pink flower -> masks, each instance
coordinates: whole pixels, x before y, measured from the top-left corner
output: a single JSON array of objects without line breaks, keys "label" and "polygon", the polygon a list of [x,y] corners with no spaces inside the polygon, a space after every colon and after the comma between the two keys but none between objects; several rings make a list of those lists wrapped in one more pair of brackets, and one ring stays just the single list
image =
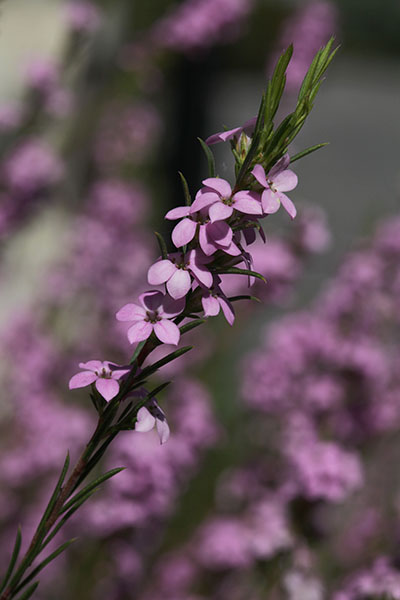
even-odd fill
[{"label": "pink flower", "polygon": [[128,338],[131,343],[139,342],[145,340],[154,332],[158,339],[163,343],[176,345],[179,343],[180,333],[178,326],[169,319],[177,316],[183,310],[185,303],[184,299],[178,301],[173,299],[159,291],[154,290],[143,293],[139,296],[139,300],[142,306],[132,303],[126,305],[119,310],[116,315],[117,320],[122,321],[133,321],[134,323],[128,331]]},{"label": "pink flower", "polygon": [[255,178],[265,189],[262,194],[261,199],[262,207],[265,214],[271,214],[276,212],[279,208],[281,203],[292,219],[296,217],[297,212],[293,202],[283,192],[292,190],[297,186],[298,180],[297,175],[292,171],[286,168],[289,163],[289,156],[286,154],[283,158],[278,161],[266,176],[264,168],[258,163],[251,172]]},{"label": "pink flower", "polygon": [[169,220],[178,219],[185,216],[175,227],[172,233],[172,241],[177,248],[181,247],[189,243],[194,238],[197,228],[199,229],[199,243],[202,250],[208,257],[213,254],[219,249],[231,255],[236,256],[240,254],[240,250],[233,242],[233,234],[232,230],[226,222],[222,221],[211,222],[204,210],[190,214],[190,206],[182,206],[171,210],[166,214],[165,218]]},{"label": "pink flower", "polygon": [[148,282],[152,285],[159,285],[166,283],[167,290],[171,297],[175,299],[180,299],[186,296],[192,285],[191,275],[200,283],[208,288],[212,286],[213,280],[212,274],[205,266],[210,260],[200,249],[194,249],[185,255],[182,253],[177,253],[169,254],[170,258],[158,261],[151,266],[148,272]]},{"label": "pink flower", "polygon": [[100,25],[100,13],[98,8],[93,3],[83,0],[72,0],[67,3],[65,12],[68,23],[72,30],[79,32],[88,33],[95,31]]},{"label": "pink flower", "polygon": [[69,382],[69,389],[74,389],[84,387],[95,382],[95,386],[97,390],[107,402],[119,394],[119,385],[118,380],[126,374],[129,373],[129,369],[119,368],[116,364],[106,361],[92,360],[85,363],[79,363],[79,367],[84,371],[73,376]]},{"label": "pink flower", "polygon": [[197,194],[195,200],[190,208],[191,214],[207,207],[211,223],[212,222],[228,219],[233,213],[234,209],[245,214],[256,215],[262,215],[262,210],[258,195],[252,192],[246,190],[240,191],[232,195],[232,190],[230,185],[226,180],[219,178],[209,178],[202,181],[206,187],[202,188]]},{"label": "pink flower", "polygon": [[221,309],[227,321],[232,326],[235,318],[234,309],[228,299],[222,291],[218,284],[210,290],[204,290],[201,302],[203,307],[204,313],[206,317],[218,315]]},{"label": "pink flower", "polygon": [[165,414],[154,399],[146,403],[146,406],[142,406],[137,413],[137,421],[135,425],[135,431],[140,432],[148,432],[156,426],[157,431],[161,444],[163,444],[169,439],[170,431]]},{"label": "pink flower", "polygon": [[245,122],[243,126],[234,128],[230,130],[219,132],[210,136],[205,140],[206,144],[211,145],[229,140],[239,135],[243,132],[250,137],[251,137],[254,131],[255,125],[258,117],[254,117],[249,120]]}]

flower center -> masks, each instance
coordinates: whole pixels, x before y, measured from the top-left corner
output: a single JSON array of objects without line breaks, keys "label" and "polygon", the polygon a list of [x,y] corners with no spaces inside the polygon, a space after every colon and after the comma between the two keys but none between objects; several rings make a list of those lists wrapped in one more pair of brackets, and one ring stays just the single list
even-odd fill
[{"label": "flower center", "polygon": [[229,197],[221,197],[221,202],[226,205],[231,206],[232,206],[233,202],[233,200],[231,196]]},{"label": "flower center", "polygon": [[149,311],[151,310],[147,311],[146,312],[147,317],[146,315],[145,321],[152,323],[158,323],[156,322],[161,321],[161,317],[159,316],[158,311]]},{"label": "flower center", "polygon": [[106,367],[101,367],[103,368],[99,371],[95,371],[95,373],[97,376],[101,378],[110,379],[112,374],[110,370],[105,368]]},{"label": "flower center", "polygon": [[275,188],[272,180],[268,180],[268,184],[272,192],[277,193],[277,189]]},{"label": "flower center", "polygon": [[184,260],[183,255],[181,259],[180,258],[180,262],[175,258],[173,258],[171,259],[174,264],[178,270],[179,269],[185,270],[187,269],[187,265]]}]

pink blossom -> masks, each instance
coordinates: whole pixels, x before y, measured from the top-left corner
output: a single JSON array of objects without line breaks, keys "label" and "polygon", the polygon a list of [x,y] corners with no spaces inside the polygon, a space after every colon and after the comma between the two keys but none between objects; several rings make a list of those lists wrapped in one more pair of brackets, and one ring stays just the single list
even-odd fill
[{"label": "pink blossom", "polygon": [[227,321],[232,326],[235,318],[234,309],[228,299],[222,291],[217,283],[211,290],[203,290],[202,300],[201,300],[204,312],[206,317],[218,315],[221,309]]},{"label": "pink blossom", "polygon": [[228,254],[236,256],[240,255],[240,250],[233,241],[233,233],[231,228],[225,221],[217,221],[212,224],[205,210],[194,213],[190,213],[191,206],[182,206],[171,210],[166,214],[165,219],[172,220],[184,217],[175,227],[172,233],[172,241],[177,248],[181,247],[189,243],[194,237],[198,227],[199,235],[199,244],[205,255],[210,256],[220,249]]},{"label": "pink blossom", "polygon": [[28,65],[26,71],[26,76],[29,86],[42,94],[48,94],[54,90],[57,87],[59,79],[59,72],[55,63],[50,59],[42,57],[33,59]]},{"label": "pink blossom", "polygon": [[211,222],[228,219],[232,214],[234,209],[244,214],[257,215],[262,215],[262,211],[258,195],[252,192],[246,190],[240,191],[232,195],[232,189],[230,185],[226,180],[219,178],[209,178],[202,181],[206,187],[202,188],[197,194],[195,200],[190,209],[191,214],[207,207]]},{"label": "pink blossom", "polygon": [[97,390],[107,402],[119,394],[119,385],[118,380],[130,371],[128,369],[120,368],[115,364],[108,361],[91,360],[85,363],[80,363],[79,367],[84,370],[70,378],[69,387],[71,389],[81,388],[94,383]]},{"label": "pink blossom", "polygon": [[4,178],[9,187],[14,191],[27,194],[31,193],[35,193],[51,185],[58,183],[63,173],[63,165],[60,159],[44,141],[35,138],[31,138],[15,148],[12,152],[6,159],[4,165]]},{"label": "pink blossom", "polygon": [[22,108],[16,104],[4,104],[0,106],[0,131],[3,132],[10,131],[20,126],[22,119]]},{"label": "pink blossom", "polygon": [[154,399],[140,408],[137,414],[137,421],[135,425],[135,431],[140,432],[148,432],[156,426],[157,431],[161,444],[163,444],[169,439],[170,431],[165,414]]},{"label": "pink blossom", "polygon": [[206,144],[211,145],[218,143],[227,141],[232,139],[237,136],[238,137],[243,131],[247,136],[251,137],[254,131],[255,125],[258,117],[254,117],[249,120],[245,122],[243,126],[235,128],[214,134],[210,136],[205,140]]},{"label": "pink blossom", "polygon": [[297,186],[298,180],[297,175],[292,171],[286,168],[289,163],[289,156],[287,154],[275,164],[266,176],[264,168],[258,163],[251,172],[255,178],[265,189],[262,194],[261,199],[262,207],[265,214],[271,214],[277,212],[281,204],[292,218],[295,218],[297,212],[293,202],[283,192],[292,190]]},{"label": "pink blossom", "polygon": [[68,2],[65,10],[66,18],[71,29],[77,32],[89,33],[95,31],[100,26],[100,13],[98,8],[91,2],[83,0],[73,0]]},{"label": "pink blossom", "polygon": [[180,333],[178,326],[169,319],[177,316],[183,310],[185,303],[184,298],[178,301],[173,299],[159,291],[154,290],[143,293],[139,296],[139,300],[142,306],[132,303],[126,305],[119,310],[116,315],[117,320],[122,321],[133,321],[134,323],[128,331],[128,338],[131,343],[139,342],[145,340],[154,332],[158,339],[163,343],[176,345],[179,343]]},{"label": "pink blossom", "polygon": [[192,285],[191,273],[196,281],[208,288],[212,286],[213,280],[212,274],[205,266],[210,260],[201,250],[195,249],[186,254],[180,253],[169,254],[170,258],[158,261],[151,266],[148,272],[148,282],[152,285],[158,285],[166,283],[167,290],[171,297],[176,300],[185,297]]}]

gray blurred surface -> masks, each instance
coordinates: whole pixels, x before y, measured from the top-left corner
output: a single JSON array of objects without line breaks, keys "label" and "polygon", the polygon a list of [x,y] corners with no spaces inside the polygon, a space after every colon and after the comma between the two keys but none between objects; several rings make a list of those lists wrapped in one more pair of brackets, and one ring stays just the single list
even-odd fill
[{"label": "gray blurred surface", "polygon": [[61,45],[64,31],[60,8],[61,4],[59,0],[3,0],[0,5],[0,72],[0,102],[16,96],[22,85],[24,69],[31,58],[57,54]]}]

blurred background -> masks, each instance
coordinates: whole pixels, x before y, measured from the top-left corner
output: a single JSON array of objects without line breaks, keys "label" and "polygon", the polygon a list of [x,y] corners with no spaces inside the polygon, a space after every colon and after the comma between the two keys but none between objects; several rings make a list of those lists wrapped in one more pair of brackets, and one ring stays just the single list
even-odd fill
[{"label": "blurred background", "polygon": [[[46,575],[36,597],[68,599],[219,600],[298,600],[400,598],[400,483],[397,466],[400,455],[400,381],[398,377],[400,304],[399,121],[400,4],[394,0],[278,0],[84,1],[2,0],[0,18],[0,198],[0,340],[2,396],[0,403],[0,553],[4,564],[19,522],[28,540],[68,447],[76,456],[94,425],[95,417],[85,393],[67,392],[68,381],[80,361],[99,358],[123,363],[132,352],[114,312],[145,289],[147,268],[159,253],[152,231],[171,232],[163,214],[183,200],[178,170],[183,172],[194,195],[208,168],[197,138],[240,125],[256,114],[262,92],[279,54],[292,42],[295,49],[279,119],[293,109],[301,81],[316,51],[334,34],[341,47],[316,100],[314,109],[291,153],[324,141],[330,145],[293,165],[300,183],[291,196],[300,212],[294,223],[282,213],[265,226],[269,243],[255,247],[256,267],[269,281],[254,291],[264,300],[260,306],[236,306],[237,320],[232,330],[221,318],[190,335],[197,349],[160,374],[175,381],[160,400],[173,431],[169,442],[160,448],[155,435],[128,432],[115,442],[103,467],[128,466],[70,523],[68,533],[81,539]],[[233,160],[228,142],[214,147],[219,176],[233,181]],[[231,294],[246,292],[231,281]]]}]

